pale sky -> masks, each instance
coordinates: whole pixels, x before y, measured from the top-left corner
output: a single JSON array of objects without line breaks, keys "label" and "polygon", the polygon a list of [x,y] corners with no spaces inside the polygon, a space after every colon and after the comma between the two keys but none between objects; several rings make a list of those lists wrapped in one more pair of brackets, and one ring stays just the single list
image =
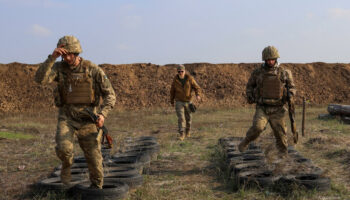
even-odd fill
[{"label": "pale sky", "polygon": [[306,63],[311,62],[331,62],[350,63],[350,0],[344,0],[167,0],[0,0],[0,23],[1,31],[0,63],[18,62],[32,64],[43,62],[56,46],[58,39],[65,35],[74,35],[80,40],[83,50],[82,57],[98,64],[149,63],[159,64],[204,62],[215,63],[244,63],[261,62],[261,50],[268,45],[273,45],[278,48],[281,56],[280,62]]}]

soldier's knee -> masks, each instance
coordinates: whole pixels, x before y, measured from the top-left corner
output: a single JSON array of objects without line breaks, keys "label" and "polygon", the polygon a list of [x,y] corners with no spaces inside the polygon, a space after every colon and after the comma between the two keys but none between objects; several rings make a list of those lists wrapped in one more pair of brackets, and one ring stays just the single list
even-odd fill
[{"label": "soldier's knee", "polygon": [[73,145],[72,143],[67,141],[62,141],[64,142],[59,142],[56,147],[56,151],[57,150],[64,152],[72,152],[73,150]]},{"label": "soldier's knee", "polygon": [[73,153],[73,144],[69,142],[62,142],[58,143],[55,149],[56,149],[56,153],[58,157],[62,158],[63,157],[70,157]]},{"label": "soldier's knee", "polygon": [[252,127],[253,131],[257,133],[260,133],[264,131],[265,129],[265,127],[260,125],[256,125]]}]

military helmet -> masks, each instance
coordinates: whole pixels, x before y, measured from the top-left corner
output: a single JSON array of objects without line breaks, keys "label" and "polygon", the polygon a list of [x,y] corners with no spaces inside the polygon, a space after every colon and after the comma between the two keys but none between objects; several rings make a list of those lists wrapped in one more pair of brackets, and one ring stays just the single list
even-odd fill
[{"label": "military helmet", "polygon": [[70,53],[80,53],[82,52],[82,48],[81,47],[80,42],[76,37],[72,36],[65,36],[61,38],[60,38],[57,44],[57,47],[61,47],[65,49]]},{"label": "military helmet", "polygon": [[280,58],[280,56],[278,52],[277,48],[276,48],[273,46],[268,46],[264,48],[262,52],[262,59],[263,61],[271,59],[275,59]]}]

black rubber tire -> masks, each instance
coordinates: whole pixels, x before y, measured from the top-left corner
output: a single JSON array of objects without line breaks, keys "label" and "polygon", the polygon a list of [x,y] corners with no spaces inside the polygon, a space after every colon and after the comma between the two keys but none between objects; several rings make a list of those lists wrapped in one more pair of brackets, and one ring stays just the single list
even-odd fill
[{"label": "black rubber tire", "polygon": [[112,165],[105,165],[103,168],[105,173],[121,172],[128,171],[138,171],[134,168],[136,167],[130,167],[118,166],[114,164],[110,164]]},{"label": "black rubber tire", "polygon": [[238,151],[238,148],[236,147],[228,147],[225,149],[226,153],[237,151]]},{"label": "black rubber tire", "polygon": [[261,150],[260,146],[259,146],[255,143],[253,142],[249,144],[247,150],[259,150],[257,149]]},{"label": "black rubber tire", "polygon": [[260,161],[254,161],[252,162],[247,162],[239,164],[236,165],[232,167],[231,174],[233,176],[234,176],[240,172],[242,171],[253,170],[261,170],[266,168],[266,164]]},{"label": "black rubber tire", "polygon": [[104,166],[109,167],[131,167],[135,169],[141,174],[142,174],[143,168],[143,163],[139,162],[114,162],[112,159],[111,162],[105,164]]},{"label": "black rubber tire", "polygon": [[122,175],[108,176],[104,178],[105,181],[112,182],[125,182],[130,188],[134,188],[142,185],[143,181],[143,179],[142,175],[138,174],[134,174],[136,175]]},{"label": "black rubber tire", "polygon": [[84,156],[76,156],[75,158],[74,156],[73,163],[86,163],[86,160]]},{"label": "black rubber tire", "polygon": [[139,174],[139,171],[134,169],[135,170],[124,171],[110,172],[104,173],[104,177],[107,178],[105,177],[121,176],[131,176]]},{"label": "black rubber tire", "polygon": [[[71,167],[71,169],[78,168],[88,168],[87,165],[87,163],[73,163]],[[59,165],[59,166],[54,169],[56,170],[60,170],[62,167],[62,165]]]},{"label": "black rubber tire", "polygon": [[112,159],[116,157],[124,157],[135,156],[139,157],[139,161],[143,163],[147,163],[151,161],[151,159],[149,153],[145,152],[131,152],[127,153],[117,153],[115,154],[111,157]]},{"label": "black rubber tire", "polygon": [[311,190],[315,189],[319,191],[325,191],[329,189],[330,189],[330,179],[325,177],[320,177],[319,175],[315,174],[302,174],[304,175],[299,175],[295,177],[296,183],[300,185],[305,187],[307,189],[311,189]]},{"label": "black rubber tire", "polygon": [[243,137],[237,137],[231,136],[233,137],[225,137],[219,138],[218,143],[219,141],[219,144],[223,145],[224,143],[234,141],[240,141],[244,139]]},{"label": "black rubber tire", "polygon": [[53,177],[45,179],[37,183],[36,185],[39,189],[44,190],[53,190],[60,191],[69,189],[78,184],[84,181],[85,180],[81,177],[77,176],[72,176],[71,182],[68,186],[63,184],[61,181],[60,177]]},{"label": "black rubber tire", "polygon": [[145,140],[141,141],[137,141],[129,142],[124,144],[124,147],[129,147],[141,145],[140,146],[142,145],[143,146],[160,145],[155,141],[150,141]]},{"label": "black rubber tire", "polygon": [[143,147],[142,148],[141,147],[137,148],[124,151],[126,152],[124,153],[140,153],[140,152],[144,153],[148,153],[151,157],[152,159],[153,155],[154,155],[158,153],[159,152],[159,148],[155,148]]},{"label": "black rubber tire", "polygon": [[124,143],[130,143],[144,141],[157,142],[157,138],[152,136],[142,136],[140,137],[135,138],[129,137],[128,137],[124,139]]},{"label": "black rubber tire", "polygon": [[237,157],[247,155],[262,155],[263,157],[263,152],[259,149],[250,149],[252,150],[247,150],[243,152],[237,151],[231,151],[226,153],[227,160],[228,159],[230,159],[232,157]]},{"label": "black rubber tire", "polygon": [[294,157],[294,160],[296,163],[308,165],[312,165],[312,161],[311,160],[300,155],[296,155],[292,157]]},{"label": "black rubber tire", "polygon": [[[71,175],[74,176],[84,176],[84,175],[89,173],[88,170],[88,168],[74,168],[72,169],[71,170]],[[59,177],[61,173],[61,170],[57,170],[55,171],[50,175],[53,177]]]},{"label": "black rubber tire", "polygon": [[275,181],[279,179],[279,177],[275,177],[271,171],[261,170],[249,170],[247,171],[241,171],[241,172],[237,174],[236,178],[239,184],[241,185],[245,185],[249,186],[252,185],[264,188],[269,187],[273,185]]},{"label": "black rubber tire", "polygon": [[227,160],[228,159],[236,157],[240,157],[244,155],[240,152],[238,151],[230,151],[232,152],[228,152],[226,155]]},{"label": "black rubber tire", "polygon": [[110,156],[111,148],[101,147],[101,153],[103,158],[108,157]]},{"label": "black rubber tire", "polygon": [[157,138],[153,136],[141,136],[136,138],[135,137],[135,141],[147,141],[145,140],[149,141],[152,140],[153,141],[157,141]]},{"label": "black rubber tire", "polygon": [[84,200],[101,200],[99,199],[108,200],[121,199],[125,198],[127,193],[129,189],[128,185],[126,183],[114,181],[113,182],[109,182],[105,180],[103,185],[103,189],[93,189],[89,188],[90,184],[90,182],[85,182],[78,184],[73,188],[76,193],[81,195],[81,199]]},{"label": "black rubber tire", "polygon": [[153,149],[157,149],[161,148],[159,146],[159,144],[155,143],[146,142],[148,143],[138,144],[134,144],[127,146],[124,147],[124,148],[126,151],[129,150],[142,148]]},{"label": "black rubber tire", "polygon": [[[139,170],[138,170],[133,167],[123,167],[117,166],[119,167],[113,166],[115,167],[103,167],[104,174],[115,173],[121,173],[119,174],[126,173],[132,174],[136,173],[139,173]],[[88,169],[89,168],[72,168],[71,171],[72,176],[81,176],[88,177],[89,172]],[[59,177],[61,172],[61,170],[56,170],[50,175],[53,177]]]},{"label": "black rubber tire", "polygon": [[242,163],[252,161],[263,161],[265,158],[264,154],[260,153],[262,154],[243,154],[240,156],[232,157],[228,159],[228,162],[231,163],[236,163],[235,161],[241,161],[243,162],[238,162],[238,163]]}]

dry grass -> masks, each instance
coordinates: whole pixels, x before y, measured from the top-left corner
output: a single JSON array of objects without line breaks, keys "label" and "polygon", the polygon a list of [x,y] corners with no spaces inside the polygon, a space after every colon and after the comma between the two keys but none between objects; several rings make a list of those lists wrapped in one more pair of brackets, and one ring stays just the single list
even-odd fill
[{"label": "dry grass", "polygon": [[[242,189],[234,190],[234,184],[227,179],[227,174],[223,165],[222,155],[216,146],[218,138],[226,136],[243,136],[251,124],[254,112],[252,108],[232,109],[201,109],[193,117],[193,137],[182,142],[177,139],[176,127],[177,121],[173,108],[127,112],[121,111],[111,113],[106,123],[114,139],[120,144],[124,137],[146,135],[156,136],[162,148],[157,160],[152,163],[150,174],[144,176],[145,180],[143,186],[129,193],[128,199],[240,199],[284,199],[279,193],[271,191],[260,191],[256,189]],[[43,194],[30,190],[29,185],[41,180],[51,173],[59,163],[54,151],[55,142],[54,138],[57,120],[56,113],[39,113],[9,116],[0,120],[2,127],[10,132],[19,132],[33,136],[33,139],[0,139],[0,146],[2,150],[0,154],[0,199],[63,199],[67,197],[63,194]],[[317,119],[318,114],[327,112],[325,107],[315,107],[307,109],[307,118],[306,135],[296,147],[304,156],[312,159],[315,164],[325,170],[325,175],[332,179],[332,189],[326,192],[300,192],[292,197],[296,199],[350,199],[350,179],[350,125],[345,125],[336,120],[321,120]],[[258,140],[265,147],[273,147],[274,140],[269,127]],[[297,122],[301,121],[300,115],[301,110],[297,109]],[[77,144],[75,148],[76,154],[82,154]]]}]

